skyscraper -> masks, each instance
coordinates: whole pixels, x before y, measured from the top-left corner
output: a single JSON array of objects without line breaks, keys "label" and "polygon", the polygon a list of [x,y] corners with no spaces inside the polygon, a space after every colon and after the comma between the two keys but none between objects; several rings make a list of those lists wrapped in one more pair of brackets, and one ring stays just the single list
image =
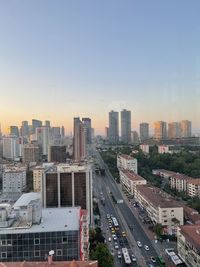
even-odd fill
[{"label": "skyscraper", "polygon": [[51,126],[50,125],[50,121],[49,120],[45,120],[45,126],[50,128]]},{"label": "skyscraper", "polygon": [[119,116],[118,112],[112,111],[110,111],[109,114],[109,142],[115,144],[117,144],[119,141]]},{"label": "skyscraper", "polygon": [[32,133],[36,134],[34,133],[36,133],[36,128],[42,127],[42,121],[36,120],[37,119],[32,119]]},{"label": "skyscraper", "polygon": [[24,137],[27,137],[29,134],[29,128],[28,121],[22,121],[21,131],[21,135]]},{"label": "skyscraper", "polygon": [[167,136],[167,131],[166,122],[162,121],[158,121],[154,123],[154,138],[159,139],[165,139]]},{"label": "skyscraper", "polygon": [[19,149],[19,138],[18,138],[15,136],[5,136],[7,137],[3,137],[3,157],[7,159],[11,159],[13,160],[19,157],[20,156]]},{"label": "skyscraper", "polygon": [[87,144],[91,144],[92,142],[91,127],[91,119],[89,118],[82,118],[83,126],[85,132],[86,142]]},{"label": "skyscraper", "polygon": [[168,123],[168,138],[171,139],[180,137],[180,130],[179,123],[177,122],[170,122],[172,123]]},{"label": "skyscraper", "polygon": [[149,124],[144,122],[142,123],[140,123],[140,139],[142,143],[143,141],[149,139]]},{"label": "skyscraper", "polygon": [[9,129],[9,134],[14,136],[19,137],[19,130],[17,126],[10,126]]},{"label": "skyscraper", "polygon": [[49,134],[50,136],[49,131],[49,127],[48,127],[42,126],[44,127],[40,127],[36,128],[36,139],[38,143],[38,145],[39,145],[42,152],[42,154],[47,156],[48,154],[49,138],[50,140]]},{"label": "skyscraper", "polygon": [[75,117],[77,118],[74,118],[74,137],[73,144],[74,152],[73,150],[74,155],[74,159],[75,161],[79,161],[84,159],[86,154],[85,143],[85,136],[83,124],[79,117]]},{"label": "skyscraper", "polygon": [[182,120],[180,123],[180,131],[181,137],[185,138],[193,136],[192,135],[192,122],[187,120]]},{"label": "skyscraper", "polygon": [[129,111],[125,109],[121,111],[121,141],[126,144],[131,142],[131,111]]}]

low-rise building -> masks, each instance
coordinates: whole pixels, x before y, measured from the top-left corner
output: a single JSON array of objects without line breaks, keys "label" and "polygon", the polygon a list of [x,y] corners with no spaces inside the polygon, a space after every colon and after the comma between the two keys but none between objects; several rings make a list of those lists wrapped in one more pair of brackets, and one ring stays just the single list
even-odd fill
[{"label": "low-rise building", "polygon": [[200,215],[198,211],[189,207],[185,205],[184,204],[183,210],[184,208],[184,217],[186,224],[200,224]]},{"label": "low-rise building", "polygon": [[23,195],[12,207],[8,204],[0,204],[0,262],[31,261],[44,261],[48,256],[50,251],[54,250],[54,258],[56,261],[71,260],[88,260],[89,244],[89,236],[88,231],[89,223],[87,211],[82,211],[81,207],[55,208],[42,209],[41,206],[40,195],[36,193],[29,193]]},{"label": "low-rise building", "polygon": [[140,207],[144,209],[153,223],[156,224],[158,223],[163,225],[168,233],[176,233],[177,225],[183,225],[183,208],[178,201],[177,201],[171,196],[165,192],[160,189],[156,187],[145,185],[138,185],[137,187],[136,185],[135,198],[138,203],[139,203]]},{"label": "low-rise building", "polygon": [[200,179],[189,179],[187,182],[187,192],[188,196],[193,197],[200,197]]},{"label": "low-rise building", "polygon": [[26,179],[27,167],[22,165],[8,164],[10,165],[5,165],[3,172],[2,187],[3,194],[4,193],[21,193],[26,186]]},{"label": "low-rise building", "polygon": [[177,173],[173,175],[172,175],[170,179],[170,184],[172,189],[177,190],[179,192],[183,192],[187,193],[187,183],[190,178],[186,175],[178,173]]},{"label": "low-rise building", "polygon": [[149,154],[149,145],[147,144],[141,144],[140,147],[140,149],[144,152],[142,153]]},{"label": "low-rise building", "polygon": [[138,175],[133,172],[121,169],[120,172],[120,182],[127,191],[132,195],[136,194],[135,193],[136,185],[145,185],[147,182],[144,178]]},{"label": "low-rise building", "polygon": [[118,169],[122,169],[126,170],[131,171],[137,174],[138,172],[137,159],[130,156],[131,155],[122,154],[118,154],[117,157],[117,167]]},{"label": "low-rise building", "polygon": [[183,225],[185,226],[181,226],[178,230],[177,237],[177,244],[178,254],[180,257],[188,267],[200,267],[200,226],[198,225]]},{"label": "low-rise building", "polygon": [[2,267],[4,266],[5,267],[48,267],[51,265],[53,265],[55,267],[98,267],[98,261],[74,261],[76,260],[70,261],[54,261],[53,258],[55,257],[51,256],[53,257],[48,256],[48,261],[42,262],[35,261],[33,262],[26,261],[20,262],[12,262],[14,263],[8,262],[4,262]]}]

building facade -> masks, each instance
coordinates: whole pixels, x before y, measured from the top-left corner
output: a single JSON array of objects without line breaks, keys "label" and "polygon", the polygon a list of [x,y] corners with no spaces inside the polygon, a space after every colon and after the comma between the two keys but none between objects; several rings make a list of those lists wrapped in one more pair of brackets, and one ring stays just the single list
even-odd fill
[{"label": "building facade", "polygon": [[19,157],[20,153],[19,142],[19,138],[18,138],[15,136],[5,136],[7,137],[3,137],[3,156],[5,159],[14,160]]},{"label": "building facade", "polygon": [[192,136],[192,122],[187,120],[182,120],[180,123],[180,134],[182,138],[187,138]]},{"label": "building facade", "polygon": [[109,139],[109,143],[116,144],[119,142],[119,113],[114,111],[110,111],[109,114],[109,133],[108,131],[109,136],[108,141]]},{"label": "building facade", "polygon": [[134,172],[136,175],[138,172],[137,159],[125,154],[118,154],[117,157],[117,167],[118,169],[122,169]]},{"label": "building facade", "polygon": [[66,161],[67,156],[66,152],[66,148],[67,149],[65,145],[53,145],[49,146],[49,148],[48,161],[53,162],[65,163]]},{"label": "building facade", "polygon": [[40,160],[39,146],[35,144],[25,144],[23,147],[23,152],[22,159],[23,163],[29,164],[32,163],[38,163]]},{"label": "building facade", "polygon": [[166,139],[167,137],[167,129],[166,122],[162,121],[158,121],[154,123],[154,138],[159,139]]},{"label": "building facade", "polygon": [[140,132],[140,141],[142,142],[148,139],[149,139],[149,124],[144,122],[142,124],[141,122],[139,126],[140,130],[139,128]]},{"label": "building facade", "polygon": [[86,144],[91,144],[92,142],[92,134],[91,119],[89,118],[82,118],[83,128],[84,128],[85,136]]},{"label": "building facade", "polygon": [[168,138],[170,139],[179,138],[180,136],[180,124],[177,122],[172,122],[168,123]]},{"label": "building facade", "polygon": [[126,144],[131,143],[131,111],[125,109],[121,111],[121,141]]},{"label": "building facade", "polygon": [[74,142],[73,140],[74,160],[76,161],[80,161],[85,159],[86,155],[86,151],[85,134],[83,124],[80,118],[74,118]]}]

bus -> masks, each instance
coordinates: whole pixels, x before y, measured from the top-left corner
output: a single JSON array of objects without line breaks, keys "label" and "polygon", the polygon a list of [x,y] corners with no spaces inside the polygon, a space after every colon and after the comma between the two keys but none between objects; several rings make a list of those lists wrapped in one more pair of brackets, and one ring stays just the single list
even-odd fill
[{"label": "bus", "polygon": [[113,224],[115,228],[116,231],[119,230],[119,225],[117,219],[114,217],[112,217]]},{"label": "bus", "polygon": [[165,267],[166,265],[164,260],[163,257],[160,256],[156,258],[158,259],[156,260],[157,264],[161,267]]},{"label": "bus", "polygon": [[127,248],[122,248],[122,252],[125,265],[126,266],[131,266],[131,261]]}]

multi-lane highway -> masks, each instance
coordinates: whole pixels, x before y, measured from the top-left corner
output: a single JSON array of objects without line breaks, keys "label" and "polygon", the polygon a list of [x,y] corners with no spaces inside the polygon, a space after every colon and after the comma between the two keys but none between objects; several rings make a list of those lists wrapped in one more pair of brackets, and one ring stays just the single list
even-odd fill
[{"label": "multi-lane highway", "polygon": [[[123,203],[117,204],[113,204],[109,196],[109,192],[111,191],[113,195],[116,200],[124,198],[116,183],[109,171],[106,165],[102,159],[99,153],[96,149],[93,149],[93,152],[100,167],[105,169],[105,176],[101,176],[101,180],[100,178],[94,186],[100,186],[103,193],[104,193],[106,202],[105,209],[113,210],[113,205],[115,205],[113,213],[115,212],[116,216],[122,221],[123,225],[128,231],[129,236],[129,241],[131,249],[135,250],[134,253],[137,256],[140,252],[141,257],[137,260],[141,266],[148,266],[148,264],[152,263],[150,259],[152,255],[155,259],[158,256],[151,242],[138,221],[125,201]],[[138,248],[135,241],[139,241],[142,243],[142,247]],[[144,250],[144,245],[146,245],[149,247],[149,251]],[[132,226],[131,228],[127,229],[128,226]]]}]

